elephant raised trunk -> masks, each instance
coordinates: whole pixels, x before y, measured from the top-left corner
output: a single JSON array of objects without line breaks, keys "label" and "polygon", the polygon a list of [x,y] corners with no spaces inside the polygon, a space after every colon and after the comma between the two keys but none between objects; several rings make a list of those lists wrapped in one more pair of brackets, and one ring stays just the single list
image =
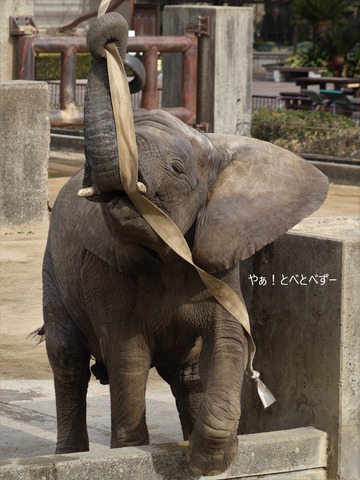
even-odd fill
[{"label": "elephant raised trunk", "polygon": [[88,195],[83,192],[83,196],[89,196],[95,194],[94,199],[100,199],[99,195],[122,189],[121,186],[115,125],[111,101],[106,59],[104,46],[108,43],[114,42],[117,47],[124,64],[129,65],[134,72],[135,79],[130,85],[130,91],[134,92],[141,89],[145,80],[145,71],[143,65],[136,59],[126,54],[128,31],[128,24],[120,14],[113,12],[100,17],[90,29],[87,36],[87,42],[89,50],[93,58],[91,69],[88,78],[87,90],[85,98],[84,123],[85,151],[86,160],[83,188],[91,187],[92,193]]}]

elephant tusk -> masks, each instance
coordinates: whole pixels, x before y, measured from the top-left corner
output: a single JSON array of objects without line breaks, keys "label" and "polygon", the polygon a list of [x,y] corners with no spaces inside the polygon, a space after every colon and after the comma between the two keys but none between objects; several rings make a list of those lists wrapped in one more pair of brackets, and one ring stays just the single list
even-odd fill
[{"label": "elephant tusk", "polygon": [[83,188],[78,191],[78,196],[82,198],[86,198],[91,197],[95,194],[95,190],[94,187],[90,186],[90,187]]},{"label": "elephant tusk", "polygon": [[137,182],[136,187],[137,187],[137,191],[141,194],[143,195],[146,194],[147,190],[146,186],[141,182]]}]

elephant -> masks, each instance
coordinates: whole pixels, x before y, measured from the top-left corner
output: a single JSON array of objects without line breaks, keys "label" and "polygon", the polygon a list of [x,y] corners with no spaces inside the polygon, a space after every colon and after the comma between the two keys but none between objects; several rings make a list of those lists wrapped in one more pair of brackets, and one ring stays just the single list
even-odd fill
[{"label": "elephant", "polygon": [[[109,384],[111,403],[111,448],[143,445],[150,442],[145,417],[145,389],[150,367],[155,367],[162,378],[168,383],[175,398],[184,439],[189,441],[188,455],[189,467],[198,475],[214,475],[224,471],[235,456],[238,446],[237,431],[240,415],[240,394],[248,357],[248,341],[242,325],[215,300],[194,269],[163,242],[139,213],[124,191],[120,178],[114,118],[111,105],[104,44],[114,40],[122,57],[126,51],[127,24],[119,14],[112,13],[99,17],[88,33],[89,50],[94,57],[89,75],[85,105],[84,135],[85,139],[85,168],[68,181],[60,193],[53,207],[43,266],[43,306],[46,349],[54,377],[58,431],[56,453],[88,451],[89,445],[86,423],[86,394],[91,372],[102,384]],[[200,132],[163,110],[152,110],[134,120],[139,162],[137,175],[147,190],[143,194],[172,219],[185,237],[196,264],[231,287],[241,299],[239,262],[274,240],[320,207],[327,195],[328,180],[320,171],[298,156],[277,146],[248,137]],[[78,196],[78,190],[92,186],[94,195],[88,198]]]}]

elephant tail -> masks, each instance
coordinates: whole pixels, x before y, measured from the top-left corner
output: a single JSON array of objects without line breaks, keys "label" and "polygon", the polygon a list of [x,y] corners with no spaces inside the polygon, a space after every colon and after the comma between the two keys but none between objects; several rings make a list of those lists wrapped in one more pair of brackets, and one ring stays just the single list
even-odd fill
[{"label": "elephant tail", "polygon": [[[45,341],[45,327],[43,324],[41,327],[30,333],[28,337],[34,338],[34,339],[38,341],[38,344],[43,343],[41,342]],[[36,338],[39,337],[41,338]]]}]

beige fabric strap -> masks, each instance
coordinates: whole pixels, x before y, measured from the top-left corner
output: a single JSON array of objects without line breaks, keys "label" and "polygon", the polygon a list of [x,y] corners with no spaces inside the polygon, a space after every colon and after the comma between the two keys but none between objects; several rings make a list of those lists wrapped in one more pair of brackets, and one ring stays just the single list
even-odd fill
[{"label": "beige fabric strap", "polygon": [[112,0],[101,0],[98,11],[98,13],[97,17],[99,17],[105,14],[108,8],[111,1]]},{"label": "beige fabric strap", "polygon": [[[137,185],[138,173],[138,160],[132,108],[126,73],[120,56],[114,42],[105,46],[108,69],[111,97],[115,122],[118,147],[118,157],[121,162],[120,169],[121,180],[123,188],[142,216],[165,243],[182,258],[196,269],[202,280],[208,289],[221,305],[240,322],[247,334],[248,338],[249,354],[247,372],[256,382],[258,393],[265,408],[270,406],[275,400],[271,393],[259,378],[259,373],[253,369],[253,361],[256,349],[252,336],[248,314],[244,303],[233,289],[220,280],[209,274],[194,264],[191,251],[182,233],[174,222],[163,212],[138,191]],[[107,3],[106,8],[109,4],[109,0],[103,0],[101,7]],[[106,9],[102,9],[104,14]]]}]

